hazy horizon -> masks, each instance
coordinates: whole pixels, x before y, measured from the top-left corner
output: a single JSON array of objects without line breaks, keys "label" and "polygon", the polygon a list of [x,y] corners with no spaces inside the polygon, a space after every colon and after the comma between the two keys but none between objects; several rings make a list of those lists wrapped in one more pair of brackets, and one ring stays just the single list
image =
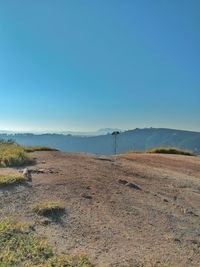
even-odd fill
[{"label": "hazy horizon", "polygon": [[[113,130],[113,131],[117,130],[121,131],[122,132],[130,131],[138,129],[142,130],[145,129],[165,129],[181,131],[198,132],[200,133],[200,131],[196,130],[181,129],[164,127],[154,127],[150,126],[148,127],[136,127],[123,129],[121,128],[108,128],[94,129],[82,131],[80,130],[58,130],[54,131],[50,129],[51,130],[26,130],[28,131],[22,130],[12,130],[0,129],[0,133],[16,134],[20,133],[24,134],[28,133],[33,134],[72,134],[76,135],[86,134],[84,135],[91,134],[96,134],[100,133],[104,131],[106,134],[106,129]],[[112,131],[107,131],[107,133],[109,132],[111,133]]]},{"label": "hazy horizon", "polygon": [[180,129],[195,131],[200,131],[200,54],[199,50],[200,44],[200,1],[144,1],[99,1],[67,1],[61,0],[57,2],[50,0],[38,1],[13,0],[0,2],[0,129],[10,131],[36,132],[91,131],[102,128],[112,128],[129,129],[150,127]]}]

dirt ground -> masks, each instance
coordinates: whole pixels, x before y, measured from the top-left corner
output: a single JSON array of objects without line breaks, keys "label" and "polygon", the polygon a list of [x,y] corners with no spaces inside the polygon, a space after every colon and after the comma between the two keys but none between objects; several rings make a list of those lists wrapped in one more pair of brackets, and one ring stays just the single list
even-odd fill
[{"label": "dirt ground", "polygon": [[[10,216],[18,219],[30,221],[34,223],[36,233],[45,238],[55,247],[58,253],[66,253],[73,254],[82,252],[90,256],[97,267],[140,267],[144,266],[179,267],[200,266],[200,157],[193,157],[173,155],[125,154],[114,157],[107,157],[81,153],[43,152],[35,152],[31,155],[37,159],[37,164],[31,167],[33,179],[30,183],[0,188],[0,217]],[[35,203],[50,200],[59,200],[65,205],[66,213],[57,217],[46,220],[33,212],[31,206]],[[0,169],[0,173],[16,172],[16,169]]]}]

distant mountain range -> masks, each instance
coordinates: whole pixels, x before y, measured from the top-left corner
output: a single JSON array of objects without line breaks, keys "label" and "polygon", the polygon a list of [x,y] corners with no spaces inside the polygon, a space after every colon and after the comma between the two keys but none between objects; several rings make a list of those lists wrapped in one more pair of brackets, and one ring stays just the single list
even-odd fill
[{"label": "distant mountain range", "polygon": [[[86,132],[70,131],[66,131],[56,132],[56,134],[72,135],[75,136],[96,136],[103,135],[111,133],[115,131],[121,131],[120,129],[116,128],[103,128],[96,131]],[[0,130],[0,134],[24,134],[24,132],[18,132],[12,131]],[[39,132],[33,132],[33,134],[41,135],[44,134],[55,134],[55,132],[50,132],[50,133],[45,131],[41,132],[41,131]]]},{"label": "distant mountain range", "polygon": [[[62,151],[69,152],[83,152],[101,154],[114,154],[114,137],[110,134],[114,130],[119,130],[117,129],[102,129],[99,133],[94,136],[86,136],[82,135],[64,134],[25,134],[15,133],[17,134],[0,133],[0,138],[8,139],[11,138],[16,140],[16,142],[22,145],[45,145],[56,148]],[[127,151],[132,150],[144,151],[150,148],[158,146],[175,146],[181,148],[189,149],[193,151],[198,154],[200,154],[200,132],[197,132],[178,130],[159,128],[146,128],[144,129],[138,129],[121,132],[117,137],[117,152],[123,152]]]},{"label": "distant mountain range", "polygon": [[90,132],[77,132],[73,131],[75,132],[71,131],[63,132],[60,134],[64,134],[66,135],[70,134],[74,136],[96,136],[105,135],[111,133],[115,131],[120,131],[120,129],[114,128],[102,128],[104,129],[100,129],[96,131]]}]

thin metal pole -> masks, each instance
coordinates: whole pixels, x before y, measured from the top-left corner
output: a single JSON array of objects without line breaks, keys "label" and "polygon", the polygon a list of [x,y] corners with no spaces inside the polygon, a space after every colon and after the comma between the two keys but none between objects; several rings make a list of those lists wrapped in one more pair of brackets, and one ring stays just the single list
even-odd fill
[{"label": "thin metal pole", "polygon": [[114,152],[116,156],[117,153],[117,135],[121,132],[116,131],[111,134],[114,136]]},{"label": "thin metal pole", "polygon": [[115,156],[117,153],[117,135],[115,135]]}]

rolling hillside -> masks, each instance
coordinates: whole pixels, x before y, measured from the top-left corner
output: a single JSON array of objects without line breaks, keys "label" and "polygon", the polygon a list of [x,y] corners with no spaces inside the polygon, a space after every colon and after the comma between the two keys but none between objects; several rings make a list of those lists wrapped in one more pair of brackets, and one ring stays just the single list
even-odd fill
[{"label": "rolling hillside", "polygon": [[[198,154],[200,154],[200,132],[195,132],[179,130],[165,129],[148,128],[146,129],[138,129],[126,131],[121,133],[117,138],[117,152],[123,152],[131,150],[135,150],[144,151],[150,148],[158,146],[177,146],[177,147],[189,149],[193,151]],[[31,134],[0,134],[0,138],[12,138],[16,140],[16,142],[22,145],[45,145],[56,148],[62,151],[67,152],[81,152],[101,154],[105,154],[109,155],[114,153],[114,140],[112,135],[109,132],[107,135],[91,136],[81,136],[57,134],[43,134],[39,135]]]}]

